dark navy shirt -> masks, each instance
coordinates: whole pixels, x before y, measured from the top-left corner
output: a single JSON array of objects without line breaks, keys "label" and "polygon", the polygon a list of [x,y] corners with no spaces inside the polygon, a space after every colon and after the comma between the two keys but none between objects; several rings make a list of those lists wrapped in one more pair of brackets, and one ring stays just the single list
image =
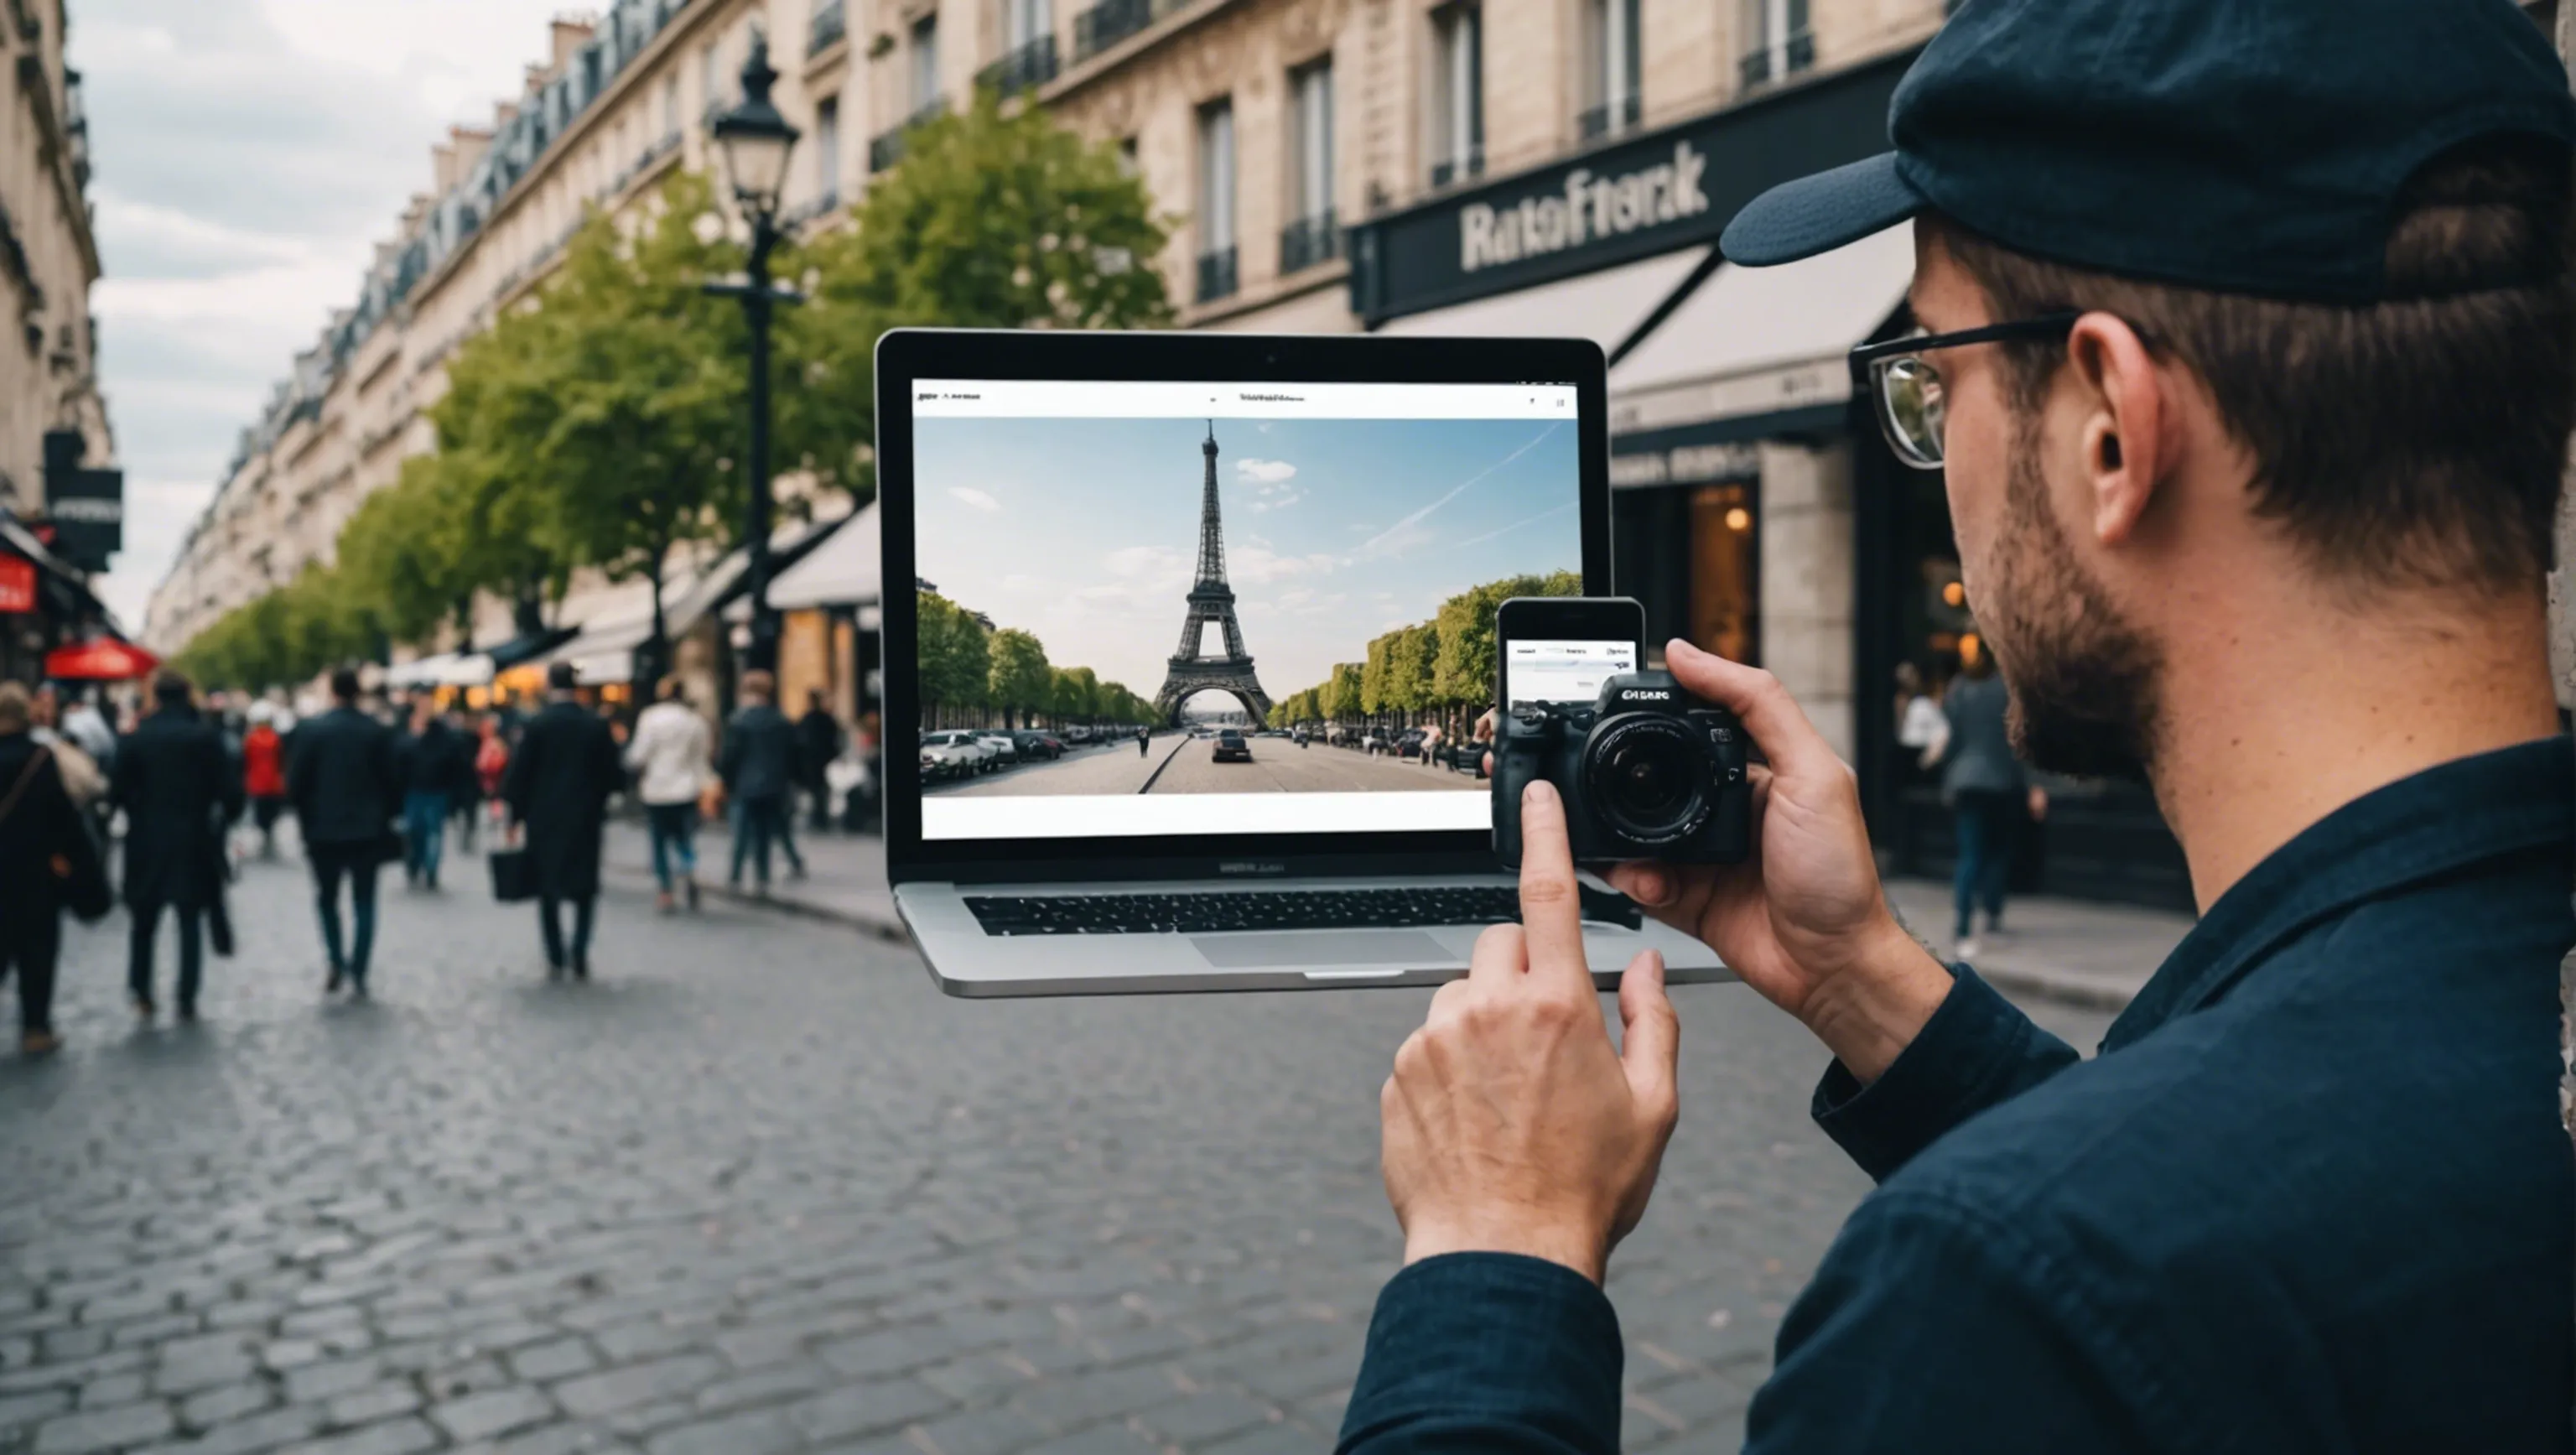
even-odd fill
[{"label": "dark navy shirt", "polygon": [[[1748,1413],[1748,1449],[1761,1452],[2568,1452],[2576,1393],[2576,1169],[2559,1122],[2559,963],[2576,939],[2576,751],[2557,737],[2439,766],[2341,807],[2265,860],[2212,906],[2085,1062],[1966,970],[1915,1042],[1868,1088],[1835,1065],[1816,1094],[1817,1120],[1881,1184],[1852,1216],[1780,1329],[1775,1372]],[[1618,1446],[1622,1354],[1614,1311],[1595,1284],[1556,1264],[1505,1255],[1460,1253],[1407,1267],[1382,1291],[1339,1448],[1345,1452],[1609,1452]]]}]

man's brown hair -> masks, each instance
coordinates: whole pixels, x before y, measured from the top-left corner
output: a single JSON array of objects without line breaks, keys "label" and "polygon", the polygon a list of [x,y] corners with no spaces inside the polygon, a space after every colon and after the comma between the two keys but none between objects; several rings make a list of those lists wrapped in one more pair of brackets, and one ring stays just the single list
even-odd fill
[{"label": "man's brown hair", "polygon": [[[2387,246],[2383,298],[2352,305],[2222,293],[2101,273],[2014,252],[1943,217],[1931,220],[1932,236],[1985,288],[1997,322],[2072,308],[2113,312],[2136,328],[2153,352],[2179,359],[2206,383],[2230,432],[2254,459],[2257,512],[2281,522],[2327,577],[2351,589],[2404,586],[2507,592],[2537,588],[2551,558],[2551,532],[2576,404],[2576,286],[2570,286],[2570,159],[2557,144],[2516,138],[2477,142],[2434,159],[2404,187]],[[2007,344],[2016,409],[2034,411],[2067,353],[2061,342]]]}]

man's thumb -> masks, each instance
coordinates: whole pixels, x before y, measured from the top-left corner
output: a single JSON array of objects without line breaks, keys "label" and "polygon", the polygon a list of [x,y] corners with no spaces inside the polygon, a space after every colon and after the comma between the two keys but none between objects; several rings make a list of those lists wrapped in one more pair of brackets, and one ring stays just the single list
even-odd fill
[{"label": "man's thumb", "polygon": [[1658,1109],[1658,1113],[1669,1118],[1677,1107],[1678,1019],[1666,993],[1664,960],[1658,950],[1641,951],[1625,970],[1618,998],[1623,1027],[1622,1062],[1634,1096],[1641,1105]]}]

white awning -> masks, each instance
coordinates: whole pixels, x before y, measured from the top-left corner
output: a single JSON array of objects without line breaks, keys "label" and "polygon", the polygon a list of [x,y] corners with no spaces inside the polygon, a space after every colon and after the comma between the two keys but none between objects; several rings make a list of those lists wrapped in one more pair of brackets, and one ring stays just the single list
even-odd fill
[{"label": "white awning", "polygon": [[1847,352],[1882,327],[1904,300],[1914,263],[1911,225],[1901,225],[1807,260],[1772,268],[1721,266],[1609,372],[1613,437],[1742,419],[1752,428],[1761,418],[1846,403],[1851,394]]},{"label": "white awning", "polygon": [[410,689],[446,686],[483,686],[491,683],[495,671],[492,659],[484,653],[444,653],[422,658],[387,669],[384,679],[387,686]]},{"label": "white awning", "polygon": [[628,682],[632,680],[634,652],[651,637],[650,614],[644,617],[589,626],[542,659],[545,663],[564,661],[573,664],[579,684],[586,686]]},{"label": "white awning", "polygon": [[1376,332],[1388,336],[1591,338],[1607,353],[1617,348],[1711,251],[1701,245],[1462,304],[1392,319]]},{"label": "white awning", "polygon": [[804,557],[770,583],[767,600],[778,610],[876,603],[881,597],[881,537],[877,505],[872,502]]}]

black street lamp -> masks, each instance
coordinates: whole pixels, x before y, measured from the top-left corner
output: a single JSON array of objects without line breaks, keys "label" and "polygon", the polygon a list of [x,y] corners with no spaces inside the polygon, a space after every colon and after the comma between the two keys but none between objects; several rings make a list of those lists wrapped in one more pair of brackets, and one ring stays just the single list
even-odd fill
[{"label": "black street lamp", "polygon": [[769,63],[765,33],[755,28],[742,74],[743,100],[713,121],[711,129],[729,185],[751,231],[746,278],[741,284],[712,284],[709,291],[741,298],[749,327],[750,369],[749,498],[745,526],[751,640],[747,658],[752,669],[775,671],[780,626],[768,603],[772,504],[770,470],[770,328],[775,304],[796,299],[773,290],[769,271],[772,254],[780,239],[777,221],[790,153],[800,133],[773,105],[770,91],[778,75]]}]

